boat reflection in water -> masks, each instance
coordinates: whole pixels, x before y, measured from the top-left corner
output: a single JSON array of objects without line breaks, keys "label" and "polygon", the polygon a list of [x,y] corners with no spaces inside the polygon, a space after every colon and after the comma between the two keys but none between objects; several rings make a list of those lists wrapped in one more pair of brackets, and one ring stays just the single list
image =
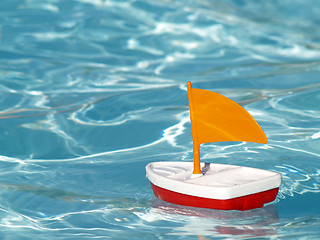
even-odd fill
[{"label": "boat reflection in water", "polygon": [[174,230],[177,235],[197,235],[199,240],[207,240],[206,236],[209,237],[215,236],[226,237],[235,236],[255,237],[272,236],[277,235],[276,226],[279,220],[277,208],[275,204],[266,205],[265,207],[246,211],[224,211],[211,209],[199,208],[185,206],[173,204],[156,199],[154,199],[152,203],[152,207],[162,214],[190,216],[187,220],[184,218],[185,226],[177,227]]}]

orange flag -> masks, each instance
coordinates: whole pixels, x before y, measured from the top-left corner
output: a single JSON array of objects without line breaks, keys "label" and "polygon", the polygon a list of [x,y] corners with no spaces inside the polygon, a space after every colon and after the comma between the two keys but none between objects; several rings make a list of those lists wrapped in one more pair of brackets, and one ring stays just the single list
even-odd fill
[{"label": "orange flag", "polygon": [[255,120],[245,109],[235,102],[224,96],[214,92],[206,90],[192,88],[191,82],[187,83],[192,132],[194,153],[194,173],[197,174],[201,173],[200,166],[200,154],[199,150],[200,144],[212,142],[233,141],[241,141],[263,143],[267,143],[267,137],[259,125]]}]

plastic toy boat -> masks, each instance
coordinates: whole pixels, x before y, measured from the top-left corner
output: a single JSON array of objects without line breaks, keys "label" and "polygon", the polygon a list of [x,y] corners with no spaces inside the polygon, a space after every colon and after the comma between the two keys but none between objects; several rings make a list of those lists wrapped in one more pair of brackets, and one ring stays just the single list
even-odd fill
[{"label": "plastic toy boat", "polygon": [[200,163],[200,144],[212,142],[233,141],[241,141],[263,143],[267,143],[267,138],[260,126],[250,114],[243,108],[233,101],[217,93],[206,90],[192,88],[191,82],[187,82],[192,133],[194,162],[157,162],[151,163],[146,166],[146,170],[147,176],[150,181],[155,196],[162,200],[181,205],[196,207],[217,209],[224,210],[246,210],[263,207],[265,203],[272,202],[276,198],[281,182],[281,175],[275,172],[259,169],[247,167],[224,164],[204,163]]}]

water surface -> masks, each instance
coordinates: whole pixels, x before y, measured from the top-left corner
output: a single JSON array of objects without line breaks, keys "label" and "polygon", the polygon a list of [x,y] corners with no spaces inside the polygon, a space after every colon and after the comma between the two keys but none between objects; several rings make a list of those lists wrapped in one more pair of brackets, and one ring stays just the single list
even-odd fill
[{"label": "water surface", "polygon": [[[8,239],[233,239],[241,238],[266,239],[314,239],[320,235],[320,152],[319,147],[320,89],[319,72],[320,66],[319,23],[320,5],[312,0],[276,1],[203,1],[90,0],[2,0],[0,10],[0,168],[0,211],[1,238]],[[284,178],[276,201],[263,208],[244,212],[208,210],[172,205],[156,199],[145,176],[145,165],[153,161],[192,161],[192,146],[186,87],[186,81],[192,81],[194,87],[216,91],[240,103],[257,119],[269,139],[268,144],[232,143],[204,144],[201,149],[203,161],[244,165],[280,172]]]}]

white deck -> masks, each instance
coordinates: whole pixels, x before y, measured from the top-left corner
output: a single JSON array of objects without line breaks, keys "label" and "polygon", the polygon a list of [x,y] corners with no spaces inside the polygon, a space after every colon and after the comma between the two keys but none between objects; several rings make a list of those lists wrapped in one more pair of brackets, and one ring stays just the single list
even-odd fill
[{"label": "white deck", "polygon": [[253,168],[222,164],[206,164],[202,163],[201,167],[206,169],[205,174],[198,177],[192,177],[193,166],[193,162],[155,162],[147,165],[146,169],[149,180],[154,184],[165,189],[189,195],[217,199],[228,199],[243,196],[279,187],[281,182],[281,175],[275,172]]}]

